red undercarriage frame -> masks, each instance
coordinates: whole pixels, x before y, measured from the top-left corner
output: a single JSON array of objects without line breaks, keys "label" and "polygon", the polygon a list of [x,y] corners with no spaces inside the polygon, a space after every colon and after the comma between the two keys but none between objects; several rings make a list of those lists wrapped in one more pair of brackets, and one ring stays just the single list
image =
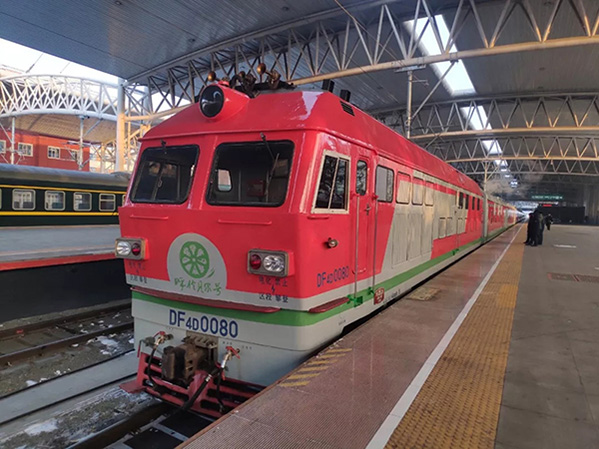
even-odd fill
[{"label": "red undercarriage frame", "polygon": [[[181,406],[196,392],[208,374],[205,370],[197,370],[193,380],[187,388],[160,379],[161,374],[160,359],[154,357],[150,367],[152,371],[152,380],[158,389],[150,387],[147,374],[149,354],[140,353],[138,369],[136,379],[121,385],[121,388],[130,393],[136,393],[144,391],[169,403]],[[220,396],[224,409],[221,413],[217,387],[214,377],[189,409],[215,418],[219,418],[250,398],[263,389],[261,386],[231,379],[221,380],[220,389]]]}]

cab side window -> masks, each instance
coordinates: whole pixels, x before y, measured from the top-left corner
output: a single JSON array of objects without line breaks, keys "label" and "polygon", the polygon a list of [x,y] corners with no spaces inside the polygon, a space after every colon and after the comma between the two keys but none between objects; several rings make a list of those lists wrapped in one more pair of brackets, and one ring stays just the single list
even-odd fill
[{"label": "cab side window", "polygon": [[377,166],[376,175],[376,190],[375,192],[378,197],[378,202],[392,202],[394,198],[394,173],[391,169],[381,166]]},{"label": "cab side window", "polygon": [[337,157],[330,155],[325,155],[320,176],[319,185],[316,201],[315,208],[320,209],[324,209],[347,210],[347,190],[348,178],[347,174],[348,160],[344,158]]},{"label": "cab side window", "polygon": [[366,162],[362,160],[357,161],[356,174],[356,193],[359,195],[365,195],[367,190],[367,173],[368,167]]}]

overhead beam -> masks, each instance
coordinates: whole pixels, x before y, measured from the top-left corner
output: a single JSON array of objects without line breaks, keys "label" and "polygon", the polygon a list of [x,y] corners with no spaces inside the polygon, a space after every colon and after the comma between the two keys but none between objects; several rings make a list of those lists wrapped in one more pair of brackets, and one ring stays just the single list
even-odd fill
[{"label": "overhead beam", "polygon": [[[255,70],[259,62],[264,62],[268,68],[279,72],[283,78],[299,85],[313,83],[328,79],[362,75],[384,70],[394,70],[416,65],[420,66],[490,56],[599,44],[598,26],[586,26],[599,23],[599,14],[589,15],[578,1],[554,0],[548,21],[545,15],[546,9],[533,0],[457,1],[452,5],[433,9],[430,0],[420,0],[411,3],[412,11],[406,11],[406,2],[381,1],[372,3],[362,2],[358,6],[333,8],[304,18],[221,42],[180,57],[138,75],[131,81],[149,85],[155,92],[160,91],[164,94],[162,104],[171,107],[180,106],[180,98],[193,99],[199,88],[206,84],[206,77],[209,71],[216,71],[219,77],[230,77],[241,70],[259,76]],[[503,36],[513,23],[525,23],[530,27],[532,39],[521,33],[523,41],[501,45]],[[432,30],[439,47],[430,54],[423,54],[420,44],[426,29]],[[474,48],[455,50],[459,37],[466,27],[475,33],[469,43]],[[436,16],[441,13],[445,19],[449,33],[446,40],[442,40]],[[568,27],[557,26],[566,19],[572,14],[582,19],[576,22],[568,21]],[[570,36],[563,36],[563,29],[569,30]],[[361,99],[356,96],[355,100],[359,106]],[[419,26],[407,26],[408,21]]]}]

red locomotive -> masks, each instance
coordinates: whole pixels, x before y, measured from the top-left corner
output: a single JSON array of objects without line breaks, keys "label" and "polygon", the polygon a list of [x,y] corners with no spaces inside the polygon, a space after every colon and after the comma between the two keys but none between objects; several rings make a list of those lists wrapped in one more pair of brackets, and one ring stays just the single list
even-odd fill
[{"label": "red locomotive", "polygon": [[[199,101],[149,131],[145,137],[125,204],[119,211],[123,238],[117,241],[116,254],[124,258],[128,280],[132,287],[136,342],[140,345],[139,371],[134,387],[203,413],[218,416],[291,370],[319,348],[338,337],[347,325],[373,312],[515,223],[515,209],[497,199],[486,196],[474,181],[331,93],[308,91],[256,91],[259,84],[248,78],[210,84],[201,92]],[[280,82],[271,76],[269,88]]]}]

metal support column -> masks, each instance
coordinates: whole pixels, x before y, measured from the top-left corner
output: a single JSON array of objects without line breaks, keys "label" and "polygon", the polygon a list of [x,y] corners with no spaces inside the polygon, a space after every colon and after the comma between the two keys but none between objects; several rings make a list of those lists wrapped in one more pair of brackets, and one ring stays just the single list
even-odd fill
[{"label": "metal support column", "polygon": [[14,158],[15,152],[15,125],[16,119],[13,115],[12,119],[11,128],[11,146],[10,153],[11,151],[10,158],[10,164],[15,164],[15,156]]},{"label": "metal support column", "polygon": [[104,143],[102,143],[100,149],[100,173],[105,173],[105,163],[106,151],[106,147]]},{"label": "metal support column", "polygon": [[117,118],[116,141],[116,158],[115,171],[125,171],[125,165],[126,142],[125,135],[125,99],[124,80],[119,78],[118,94],[117,99]]},{"label": "metal support column", "polygon": [[78,170],[82,170],[83,166],[83,143],[84,125],[84,121],[85,117],[80,115],[79,120],[80,118],[79,140],[79,147],[78,151],[77,160]]},{"label": "metal support column", "polygon": [[413,79],[413,72],[411,69],[408,73],[408,88],[407,95],[406,128],[406,136],[409,140],[411,135],[412,111],[412,101]]}]

